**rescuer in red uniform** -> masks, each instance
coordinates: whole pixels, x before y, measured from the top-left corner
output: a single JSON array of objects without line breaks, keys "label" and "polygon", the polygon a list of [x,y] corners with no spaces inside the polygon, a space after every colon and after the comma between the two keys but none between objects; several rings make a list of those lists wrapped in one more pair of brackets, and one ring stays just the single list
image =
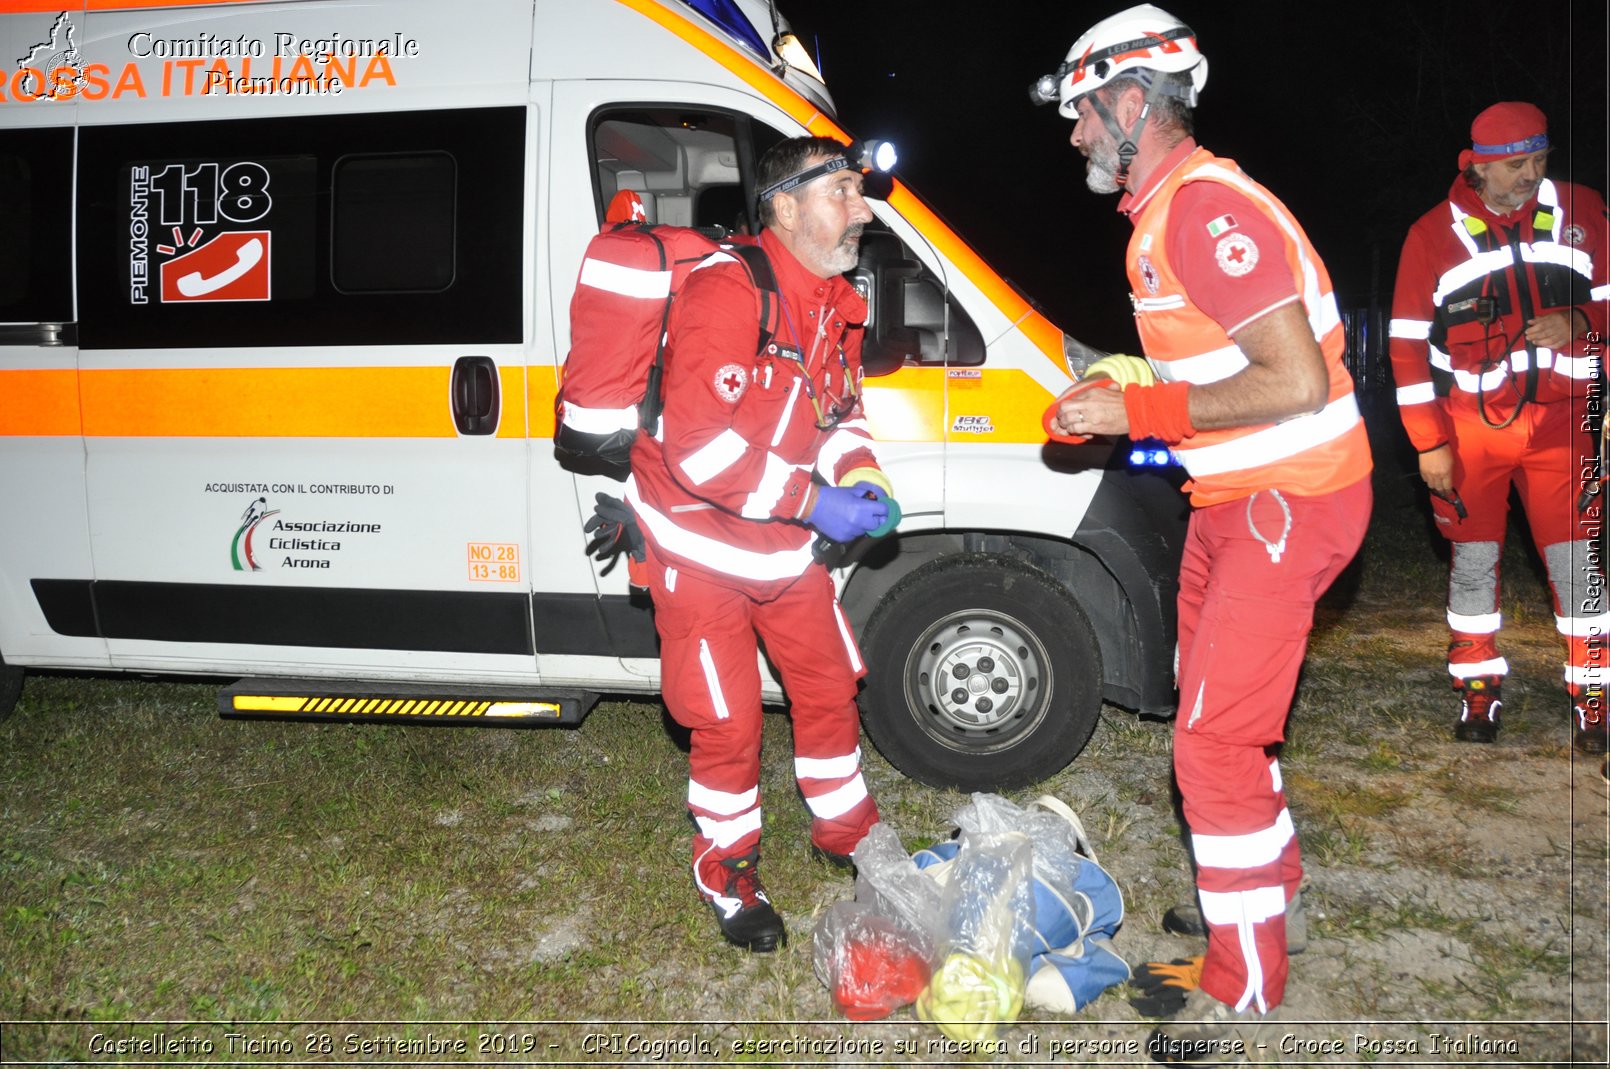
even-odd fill
[{"label": "rescuer in red uniform", "polygon": [[[860,349],[867,306],[841,274],[856,266],[861,229],[873,216],[861,193],[862,176],[837,141],[801,137],[781,142],[759,162],[762,236],[778,289],[766,324],[762,324],[762,298],[743,264],[719,251],[692,273],[673,304],[660,432],[639,435],[631,455],[632,479],[627,494],[646,540],[649,583],[661,645],[662,693],[672,717],[691,732],[688,804],[694,824],[692,876],[728,940],[760,953],[786,943],[786,930],[759,880],[761,701],[757,634],[791,701],[797,784],[812,815],[812,852],[843,866],[878,814],[860,769],[857,681],[866,670],[826,568],[812,557],[818,532],[842,544],[880,528],[888,517],[889,482],[880,469],[862,409]],[[773,334],[757,357],[757,334],[763,325]]]},{"label": "rescuer in red uniform", "polygon": [[1246,1038],[1282,1000],[1287,973],[1286,917],[1303,875],[1275,752],[1281,742],[1318,597],[1357,553],[1371,506],[1370,451],[1343,359],[1344,332],[1327,271],[1303,231],[1282,203],[1229,160],[1215,157],[1191,138],[1191,115],[1208,70],[1191,29],[1159,8],[1143,4],[1098,23],[1074,44],[1052,85],[1042,80],[1036,98],[1060,100],[1062,114],[1077,121],[1070,141],[1087,159],[1087,186],[1099,193],[1125,191],[1118,207],[1135,225],[1126,258],[1139,336],[1148,360],[1110,356],[1086,373],[1107,373],[1113,384],[1064,394],[1053,419],[1056,434],[1153,437],[1172,445],[1187,472],[1194,506],[1179,580],[1179,709],[1174,732],[1174,763],[1197,869],[1200,915],[1208,936],[1208,951],[1176,1017],[1154,1033],[1149,1050],[1163,1061],[1213,1060],[1233,1038]]},{"label": "rescuer in red uniform", "polygon": [[1509,668],[1496,643],[1500,627],[1499,574],[1511,485],[1516,486],[1552,589],[1556,623],[1565,647],[1564,682],[1574,704],[1574,745],[1588,754],[1606,752],[1603,566],[1593,551],[1593,535],[1603,519],[1603,497],[1590,493],[1596,475],[1588,407],[1607,323],[1607,244],[1604,200],[1593,190],[1544,177],[1549,147],[1545,115],[1531,103],[1497,103],[1476,117],[1448,198],[1417,221],[1406,239],[1398,269],[1391,327],[1391,352],[1399,409],[1427,485],[1438,530],[1451,542],[1448,667],[1461,698],[1456,738],[1492,743],[1500,728],[1501,684]]}]

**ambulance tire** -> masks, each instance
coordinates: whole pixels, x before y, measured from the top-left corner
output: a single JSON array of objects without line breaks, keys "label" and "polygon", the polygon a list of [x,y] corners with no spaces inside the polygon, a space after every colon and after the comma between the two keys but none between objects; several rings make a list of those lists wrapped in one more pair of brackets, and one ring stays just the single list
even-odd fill
[{"label": "ambulance tire", "polygon": [[1058,773],[1080,753],[1098,724],[1103,679],[1099,643],[1086,614],[1066,588],[1051,575],[1019,559],[988,554],[946,555],[911,572],[883,597],[867,623],[862,646],[869,672],[861,698],[863,725],[880,754],[904,774],[928,785],[971,791],[991,791],[1028,786]]},{"label": "ambulance tire", "polygon": [[0,656],[0,721],[4,721],[14,711],[23,687],[24,669],[6,665],[2,656]]}]

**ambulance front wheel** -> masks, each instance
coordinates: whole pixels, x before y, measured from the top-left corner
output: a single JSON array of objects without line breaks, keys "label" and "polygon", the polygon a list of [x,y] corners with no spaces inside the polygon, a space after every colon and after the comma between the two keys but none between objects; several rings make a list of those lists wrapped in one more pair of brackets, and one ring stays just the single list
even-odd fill
[{"label": "ambulance front wheel", "polygon": [[1102,686],[1100,647],[1086,614],[1056,578],[1018,559],[984,554],[942,557],[909,573],[883,597],[866,625],[862,646],[868,671],[861,700],[864,727],[879,752],[902,773],[931,786],[990,791],[1027,786],[1059,772],[1082,751],[1098,721]]},{"label": "ambulance front wheel", "polygon": [[23,669],[5,664],[3,657],[0,657],[0,721],[6,720],[14,710],[22,690],[24,673]]}]

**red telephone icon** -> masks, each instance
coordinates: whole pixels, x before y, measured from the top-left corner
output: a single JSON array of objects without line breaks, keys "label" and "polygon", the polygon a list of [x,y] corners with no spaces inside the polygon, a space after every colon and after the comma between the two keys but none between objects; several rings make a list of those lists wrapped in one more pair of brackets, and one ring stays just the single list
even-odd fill
[{"label": "red telephone icon", "polygon": [[163,302],[268,300],[270,295],[269,250],[270,231],[238,231],[219,234],[200,247],[161,263],[162,297]]}]

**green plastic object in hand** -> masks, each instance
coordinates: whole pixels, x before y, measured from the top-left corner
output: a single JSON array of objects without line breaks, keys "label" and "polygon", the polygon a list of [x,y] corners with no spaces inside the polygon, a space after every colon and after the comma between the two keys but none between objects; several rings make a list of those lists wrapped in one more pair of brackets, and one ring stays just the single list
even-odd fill
[{"label": "green plastic object in hand", "polygon": [[877,527],[868,532],[868,536],[875,539],[883,537],[894,530],[901,520],[902,512],[898,503],[893,497],[885,497],[884,501],[888,509],[888,515],[884,522]]}]

